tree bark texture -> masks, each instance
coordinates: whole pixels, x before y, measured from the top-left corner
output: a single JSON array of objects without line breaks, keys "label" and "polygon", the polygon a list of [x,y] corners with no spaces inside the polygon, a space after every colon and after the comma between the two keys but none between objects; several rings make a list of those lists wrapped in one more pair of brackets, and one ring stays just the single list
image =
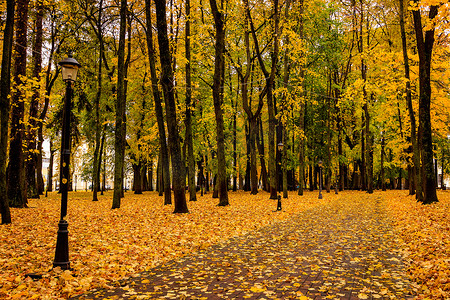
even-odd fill
[{"label": "tree bark texture", "polygon": [[148,51],[153,96],[155,104],[155,111],[157,120],[160,146],[160,155],[159,162],[161,165],[161,169],[158,168],[162,174],[157,178],[162,178],[162,182],[163,188],[157,190],[164,193],[164,204],[168,205],[172,203],[171,197],[170,176],[170,170],[169,153],[166,140],[166,134],[164,122],[164,115],[162,105],[162,98],[159,89],[158,77],[156,71],[156,58],[153,43],[153,37],[151,17],[151,0],[145,0],[146,22],[147,27],[146,30],[147,47]]},{"label": "tree bark texture", "polygon": [[[39,194],[37,180],[37,168],[36,170],[37,162],[37,124],[39,100],[40,97],[39,86],[37,86],[32,88],[34,89],[29,108],[29,117],[26,141],[27,139],[26,166],[27,196],[30,198],[39,199]],[[34,39],[32,56],[33,58],[33,68],[32,75],[35,80],[40,81],[40,74],[42,67],[42,41],[43,29],[42,25],[43,21],[43,9],[41,1],[37,1],[35,10],[34,31],[35,34]]]},{"label": "tree bark texture", "polygon": [[185,167],[182,159],[179,134],[176,113],[176,107],[174,91],[174,77],[171,62],[171,58],[169,41],[167,33],[166,8],[166,0],[154,0],[156,7],[156,11],[158,35],[158,40],[160,53],[161,73],[161,83],[164,95],[166,111],[166,120],[169,135],[168,142],[171,155],[173,182],[174,202],[175,206],[174,213],[187,213],[188,209],[186,201],[185,190]]},{"label": "tree bark texture", "polygon": [[7,224],[11,223],[11,217],[7,192],[6,168],[7,160],[8,138],[8,127],[10,103],[8,98],[10,93],[11,62],[13,43],[14,20],[15,4],[15,0],[7,0],[6,5],[6,19],[5,28],[3,34],[3,47],[0,84],[0,204],[1,224]]},{"label": "tree bark texture", "polygon": [[124,166],[125,140],[124,130],[126,125],[125,120],[126,101],[125,94],[125,44],[127,20],[127,0],[121,0],[120,4],[120,22],[119,37],[118,60],[118,72],[117,91],[116,110],[115,133],[115,149],[114,188],[112,209],[120,208],[121,200],[123,189],[123,170]]},{"label": "tree bark texture", "polygon": [[185,123],[185,142],[187,145],[187,155],[186,160],[188,169],[188,173],[189,201],[196,201],[197,199],[196,195],[195,174],[195,161],[193,144],[192,121],[192,116],[194,109],[192,102],[192,93],[191,70],[191,50],[190,41],[191,37],[190,26],[191,22],[190,17],[190,0],[186,0],[185,6],[186,14],[185,37],[185,53],[186,63],[185,67],[186,77],[186,93],[185,102],[186,106]]},{"label": "tree bark texture", "polygon": [[215,41],[215,66],[213,84],[213,92],[214,108],[216,121],[217,157],[217,184],[219,196],[219,206],[225,206],[229,204],[228,197],[225,148],[224,123],[223,116],[223,111],[222,104],[223,106],[224,72],[225,62],[224,58],[225,48],[225,39],[224,16],[220,11],[215,0],[210,0],[210,4],[214,19],[216,32]]},{"label": "tree bark texture", "polygon": [[410,77],[409,59],[407,49],[407,40],[405,27],[404,6],[404,0],[399,0],[400,7],[399,8],[400,26],[402,43],[402,47],[404,63],[405,75],[406,81],[405,85],[406,95],[406,102],[409,115],[410,119],[410,134],[413,152],[414,187],[416,189],[410,189],[410,193],[412,196],[415,192],[417,200],[423,200],[423,196],[420,172],[420,151],[418,145],[416,130],[417,127],[416,122],[416,117],[413,109],[412,100]]},{"label": "tree bark texture", "polygon": [[255,27],[252,20],[248,0],[244,1],[246,13],[250,23],[251,32],[253,39],[256,53],[260,67],[266,79],[266,83],[264,89],[267,89],[266,95],[267,99],[269,124],[268,135],[269,166],[269,185],[270,199],[277,199],[277,185],[276,162],[275,132],[276,128],[275,105],[273,97],[274,80],[276,71],[276,66],[278,61],[279,43],[279,9],[278,0],[273,0],[273,11],[272,18],[274,22],[273,41],[271,56],[271,68],[270,73],[266,67],[260,49]]},{"label": "tree bark texture", "polygon": [[[424,195],[422,203],[427,204],[439,201],[436,194],[436,179],[434,175],[433,164],[433,153],[432,134],[430,110],[431,96],[431,80],[430,75],[431,67],[432,51],[434,43],[434,28],[423,31],[421,14],[420,10],[413,10],[414,27],[416,35],[417,48],[419,56],[419,86],[420,90],[419,99],[419,147],[422,151],[421,160],[422,158],[423,186],[423,191]],[[430,6],[428,17],[432,20],[438,13],[438,6]]]},{"label": "tree bark texture", "polygon": [[103,0],[100,0],[99,3],[98,14],[98,18],[96,26],[97,28],[97,37],[99,41],[99,57],[98,61],[97,82],[97,90],[94,104],[95,116],[95,145],[93,163],[93,201],[98,201],[97,193],[98,193],[100,186],[100,167],[101,163],[100,158],[101,149],[100,151],[101,135],[100,112],[100,101],[102,93],[102,59],[104,50],[103,43],[102,16]]},{"label": "tree bark texture", "polygon": [[22,145],[24,137],[24,128],[23,124],[24,112],[24,101],[21,89],[23,84],[21,77],[26,75],[27,43],[27,35],[28,13],[29,0],[17,0],[17,24],[16,29],[14,70],[14,83],[16,88],[16,92],[12,96],[11,122],[10,133],[10,148],[9,152],[8,181],[8,186],[7,190],[10,206],[15,207],[27,207],[26,183],[24,168],[24,155]]}]

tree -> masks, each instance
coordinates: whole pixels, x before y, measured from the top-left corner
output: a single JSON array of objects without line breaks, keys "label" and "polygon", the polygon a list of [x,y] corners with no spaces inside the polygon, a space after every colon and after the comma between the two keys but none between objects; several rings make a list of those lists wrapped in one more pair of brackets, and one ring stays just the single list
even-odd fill
[{"label": "tree", "polygon": [[224,61],[225,43],[225,27],[223,14],[219,9],[215,0],[210,0],[210,4],[213,15],[216,30],[215,41],[215,65],[213,85],[213,92],[214,108],[216,120],[217,157],[217,183],[219,195],[219,206],[225,206],[229,204],[228,199],[227,177],[226,170],[225,143],[224,131],[223,110],[224,77],[225,59]]},{"label": "tree", "polygon": [[26,168],[27,194],[28,198],[39,198],[39,193],[37,177],[37,158],[38,154],[36,151],[37,147],[38,109],[40,96],[40,74],[42,67],[42,54],[43,32],[43,5],[42,1],[37,1],[35,9],[34,32],[35,32],[32,57],[33,57],[33,69],[32,76],[35,81],[33,86],[34,92],[32,96],[29,111],[29,117],[26,140],[27,140],[27,151]]},{"label": "tree", "polygon": [[172,63],[169,41],[167,34],[166,5],[166,0],[154,0],[156,7],[157,27],[161,69],[161,83],[163,90],[166,107],[166,117],[168,132],[169,133],[168,142],[171,155],[173,182],[174,201],[175,205],[174,213],[188,213],[185,194],[185,167],[181,157],[181,153],[180,140],[177,122],[176,107],[174,92],[174,77],[171,63]]},{"label": "tree", "polygon": [[6,224],[11,223],[11,217],[7,192],[6,168],[8,141],[8,127],[10,102],[9,104],[10,84],[11,61],[13,42],[14,19],[15,5],[15,0],[7,0],[6,21],[3,37],[3,47],[1,71],[0,86],[0,212],[2,219],[1,223]]},{"label": "tree", "polygon": [[[37,180],[39,194],[43,194],[44,190],[44,182],[42,173],[43,157],[44,127],[44,121],[47,115],[49,108],[51,92],[55,82],[58,77],[61,69],[55,67],[56,71],[52,74],[52,64],[54,64],[54,55],[57,47],[56,43],[58,27],[55,23],[57,18],[53,17],[55,14],[55,8],[53,7],[50,13],[52,17],[50,33],[50,51],[47,53],[48,57],[48,61],[45,79],[45,88],[44,103],[37,122],[38,127],[37,132],[38,139],[37,144],[37,149],[38,153],[36,166]],[[54,169],[49,166],[49,173],[48,175],[50,179],[47,183],[47,190],[52,192],[52,176],[50,176]],[[53,156],[52,147],[50,147],[50,164],[52,167],[53,161]],[[59,45],[60,45],[64,42],[64,38],[61,38]],[[51,138],[50,143],[51,145]]]},{"label": "tree", "polygon": [[[419,57],[419,87],[420,91],[419,98],[419,147],[422,151],[421,160],[422,158],[423,186],[423,204],[429,204],[438,201],[436,193],[436,179],[434,175],[433,158],[433,147],[431,121],[430,107],[431,99],[431,77],[430,79],[432,52],[433,51],[435,27],[427,25],[424,32],[422,21],[421,11],[418,6],[412,11],[414,22],[414,28],[416,36],[417,49]],[[431,21],[438,15],[438,5],[431,5],[429,8],[428,17]],[[415,5],[419,4],[419,0],[415,0]]]},{"label": "tree", "polygon": [[192,113],[193,109],[192,104],[192,91],[191,68],[191,29],[190,31],[191,25],[190,0],[186,0],[185,3],[186,16],[185,35],[185,53],[186,63],[185,67],[186,77],[186,92],[185,103],[186,107],[185,120],[185,142],[187,145],[187,155],[186,159],[188,170],[188,182],[190,198],[190,201],[196,201],[195,170],[195,161],[193,145],[192,126]]},{"label": "tree", "polygon": [[272,4],[273,8],[272,16],[271,17],[274,25],[272,35],[273,39],[272,50],[270,54],[271,62],[271,68],[269,73],[264,63],[262,50],[260,49],[255,26],[251,15],[248,0],[244,0],[246,12],[250,23],[251,31],[260,68],[264,75],[265,81],[265,85],[264,89],[268,89],[266,93],[268,110],[269,126],[268,140],[269,146],[269,179],[270,199],[277,199],[277,187],[276,164],[275,153],[276,149],[275,144],[275,130],[276,126],[275,107],[273,92],[274,88],[274,83],[278,59],[279,47],[279,7],[278,0],[274,0]]},{"label": "tree", "polygon": [[169,154],[166,141],[166,131],[164,123],[164,119],[161,96],[159,88],[158,77],[156,71],[156,53],[153,44],[153,32],[151,17],[151,5],[150,0],[145,0],[146,24],[146,37],[151,80],[153,96],[155,104],[155,110],[158,127],[160,148],[160,159],[164,194],[164,204],[166,205],[171,204],[170,170]]},{"label": "tree", "polygon": [[125,138],[126,124],[125,113],[126,109],[125,80],[125,37],[127,22],[127,0],[121,0],[120,13],[120,30],[119,37],[118,60],[118,71],[117,92],[115,130],[115,148],[114,189],[112,209],[120,208],[120,200],[122,196],[124,159],[126,139]]},{"label": "tree", "polygon": [[400,27],[402,43],[402,50],[404,63],[405,77],[406,81],[405,86],[406,93],[405,98],[409,116],[410,118],[410,135],[413,151],[413,163],[414,183],[410,181],[410,195],[416,194],[416,198],[422,200],[423,198],[421,179],[420,172],[420,154],[417,137],[416,130],[416,120],[415,113],[413,107],[412,100],[411,83],[409,61],[408,53],[407,48],[407,40],[405,27],[404,12],[404,0],[399,0],[399,9]]},{"label": "tree", "polygon": [[95,112],[95,146],[93,164],[93,201],[98,201],[97,193],[100,187],[101,151],[100,147],[101,141],[101,135],[100,112],[100,101],[102,93],[102,70],[103,68],[102,61],[104,54],[102,14],[103,6],[103,0],[99,0],[98,17],[96,24],[96,30],[99,43],[98,73],[97,74],[97,93],[96,93],[94,106]]},{"label": "tree", "polygon": [[[248,21],[248,14],[246,14],[244,26],[245,30],[244,35],[245,50],[246,56],[246,64],[245,73],[243,73],[241,65],[236,68],[238,75],[242,91],[242,106],[247,116],[249,129],[248,136],[248,146],[250,154],[250,177],[249,175],[251,190],[251,194],[254,195],[258,193],[258,184],[256,142],[258,130],[258,121],[260,117],[264,103],[264,98],[267,92],[267,89],[263,89],[258,96],[259,100],[255,113],[252,109],[251,94],[251,86],[249,89],[249,80],[251,73],[253,63],[253,59],[251,58],[250,41],[250,34]],[[248,94],[250,89],[250,95]]]},{"label": "tree", "polygon": [[28,10],[29,0],[18,0],[17,5],[17,20],[15,46],[14,75],[15,92],[12,95],[11,125],[10,134],[10,143],[8,173],[8,185],[7,189],[10,206],[23,208],[27,206],[27,200],[24,156],[22,143],[24,139],[24,128],[23,124],[24,112],[24,79],[26,75],[27,47],[27,38]]}]

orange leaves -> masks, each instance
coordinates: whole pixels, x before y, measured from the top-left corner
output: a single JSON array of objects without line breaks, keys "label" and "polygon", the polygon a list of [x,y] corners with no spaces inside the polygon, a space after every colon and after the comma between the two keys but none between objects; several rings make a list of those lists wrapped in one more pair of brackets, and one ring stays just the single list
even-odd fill
[{"label": "orange leaves", "polygon": [[[268,199],[268,194],[262,192],[255,196],[242,192],[230,193],[230,207],[218,207],[216,199],[212,199],[210,194],[198,198],[198,202],[189,202],[189,214],[172,214],[173,206],[163,206],[163,199],[155,193],[146,192],[142,196],[127,192],[120,209],[111,210],[111,191],[100,197],[98,202],[92,202],[92,193],[80,192],[70,192],[69,197],[68,213],[69,231],[69,257],[73,271],[63,271],[58,268],[50,271],[54,257],[57,227],[60,209],[60,195],[51,192],[49,197],[38,200],[30,200],[30,209],[12,209],[13,224],[0,226],[0,299],[49,299],[64,298],[85,292],[91,289],[113,286],[119,280],[150,269],[155,266],[180,256],[204,249],[213,244],[225,241],[229,238],[282,220],[298,212],[316,205],[316,194],[301,198],[296,196],[283,201],[283,211],[275,213],[276,201]],[[24,275],[32,273],[44,276],[39,280],[34,280]]]},{"label": "orange leaves", "polygon": [[447,191],[443,191],[437,194],[440,202],[430,205],[422,205],[416,202],[414,196],[410,196],[395,194],[391,191],[392,197],[388,204],[388,209],[393,215],[399,232],[403,241],[406,245],[405,253],[411,261],[409,268],[410,275],[418,284],[418,292],[421,298],[444,299],[448,299],[450,295],[450,227],[449,223],[450,217],[450,193]]}]

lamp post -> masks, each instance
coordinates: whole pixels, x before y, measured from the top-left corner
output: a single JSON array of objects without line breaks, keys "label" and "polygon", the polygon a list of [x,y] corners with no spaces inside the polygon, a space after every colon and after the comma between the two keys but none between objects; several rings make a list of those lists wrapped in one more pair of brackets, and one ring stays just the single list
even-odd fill
[{"label": "lamp post", "polygon": [[70,120],[71,102],[73,94],[73,90],[72,85],[76,80],[78,70],[81,65],[69,53],[68,58],[66,58],[57,64],[62,67],[62,76],[63,80],[66,84],[66,93],[64,101],[62,127],[61,150],[61,165],[60,180],[61,202],[61,214],[58,226],[57,240],[55,252],[55,258],[53,263],[53,267],[59,267],[65,270],[70,268],[68,240],[68,222],[64,219],[67,215],[67,204],[70,172],[69,174],[70,154]]},{"label": "lamp post", "polygon": [[[283,163],[282,165],[283,159],[283,152],[284,144],[281,142],[277,144],[278,151],[280,152],[281,160],[281,165],[280,169],[281,173],[283,173],[283,169],[282,171]],[[277,211],[281,211],[282,210],[281,203],[281,197],[279,194],[277,197]]]},{"label": "lamp post", "polygon": [[323,198],[322,193],[322,168],[323,162],[321,160],[318,162],[319,168],[319,194],[318,199],[322,199]]}]

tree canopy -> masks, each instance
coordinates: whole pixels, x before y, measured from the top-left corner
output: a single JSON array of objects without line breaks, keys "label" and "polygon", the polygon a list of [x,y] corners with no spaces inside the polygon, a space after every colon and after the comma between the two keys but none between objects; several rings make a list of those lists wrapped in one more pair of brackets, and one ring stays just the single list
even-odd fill
[{"label": "tree canopy", "polygon": [[[123,180],[120,174],[133,172],[133,190],[137,192],[155,187],[166,196],[164,202],[171,204],[170,188],[174,190],[175,212],[188,212],[184,186],[190,187],[190,199],[195,201],[195,187],[205,193],[211,188],[220,205],[228,205],[227,190],[240,188],[255,194],[262,188],[276,198],[277,190],[317,188],[322,168],[325,188],[372,190],[378,188],[406,188],[423,203],[437,202],[435,189],[444,185],[444,178],[450,171],[450,107],[449,24],[450,6],[447,1],[418,0],[409,2],[376,0],[328,1],[255,1],[251,0],[213,1],[192,0],[140,1],[83,0],[19,1],[3,0],[0,20],[2,53],[1,95],[2,111],[1,133],[2,151],[0,174],[5,174],[9,164],[8,178],[1,176],[2,223],[8,223],[7,206],[26,206],[26,198],[37,197],[51,186],[52,178],[43,178],[42,163],[44,141],[51,141],[55,150],[59,150],[64,85],[59,76],[58,62],[71,51],[82,66],[75,86],[71,121],[72,153],[72,173],[77,169],[83,180],[92,182],[95,200],[102,183],[114,178],[117,188]],[[113,207],[120,208],[120,191],[116,190]],[[11,21],[14,5],[18,14],[12,32]],[[27,196],[16,191],[29,191]]]}]

